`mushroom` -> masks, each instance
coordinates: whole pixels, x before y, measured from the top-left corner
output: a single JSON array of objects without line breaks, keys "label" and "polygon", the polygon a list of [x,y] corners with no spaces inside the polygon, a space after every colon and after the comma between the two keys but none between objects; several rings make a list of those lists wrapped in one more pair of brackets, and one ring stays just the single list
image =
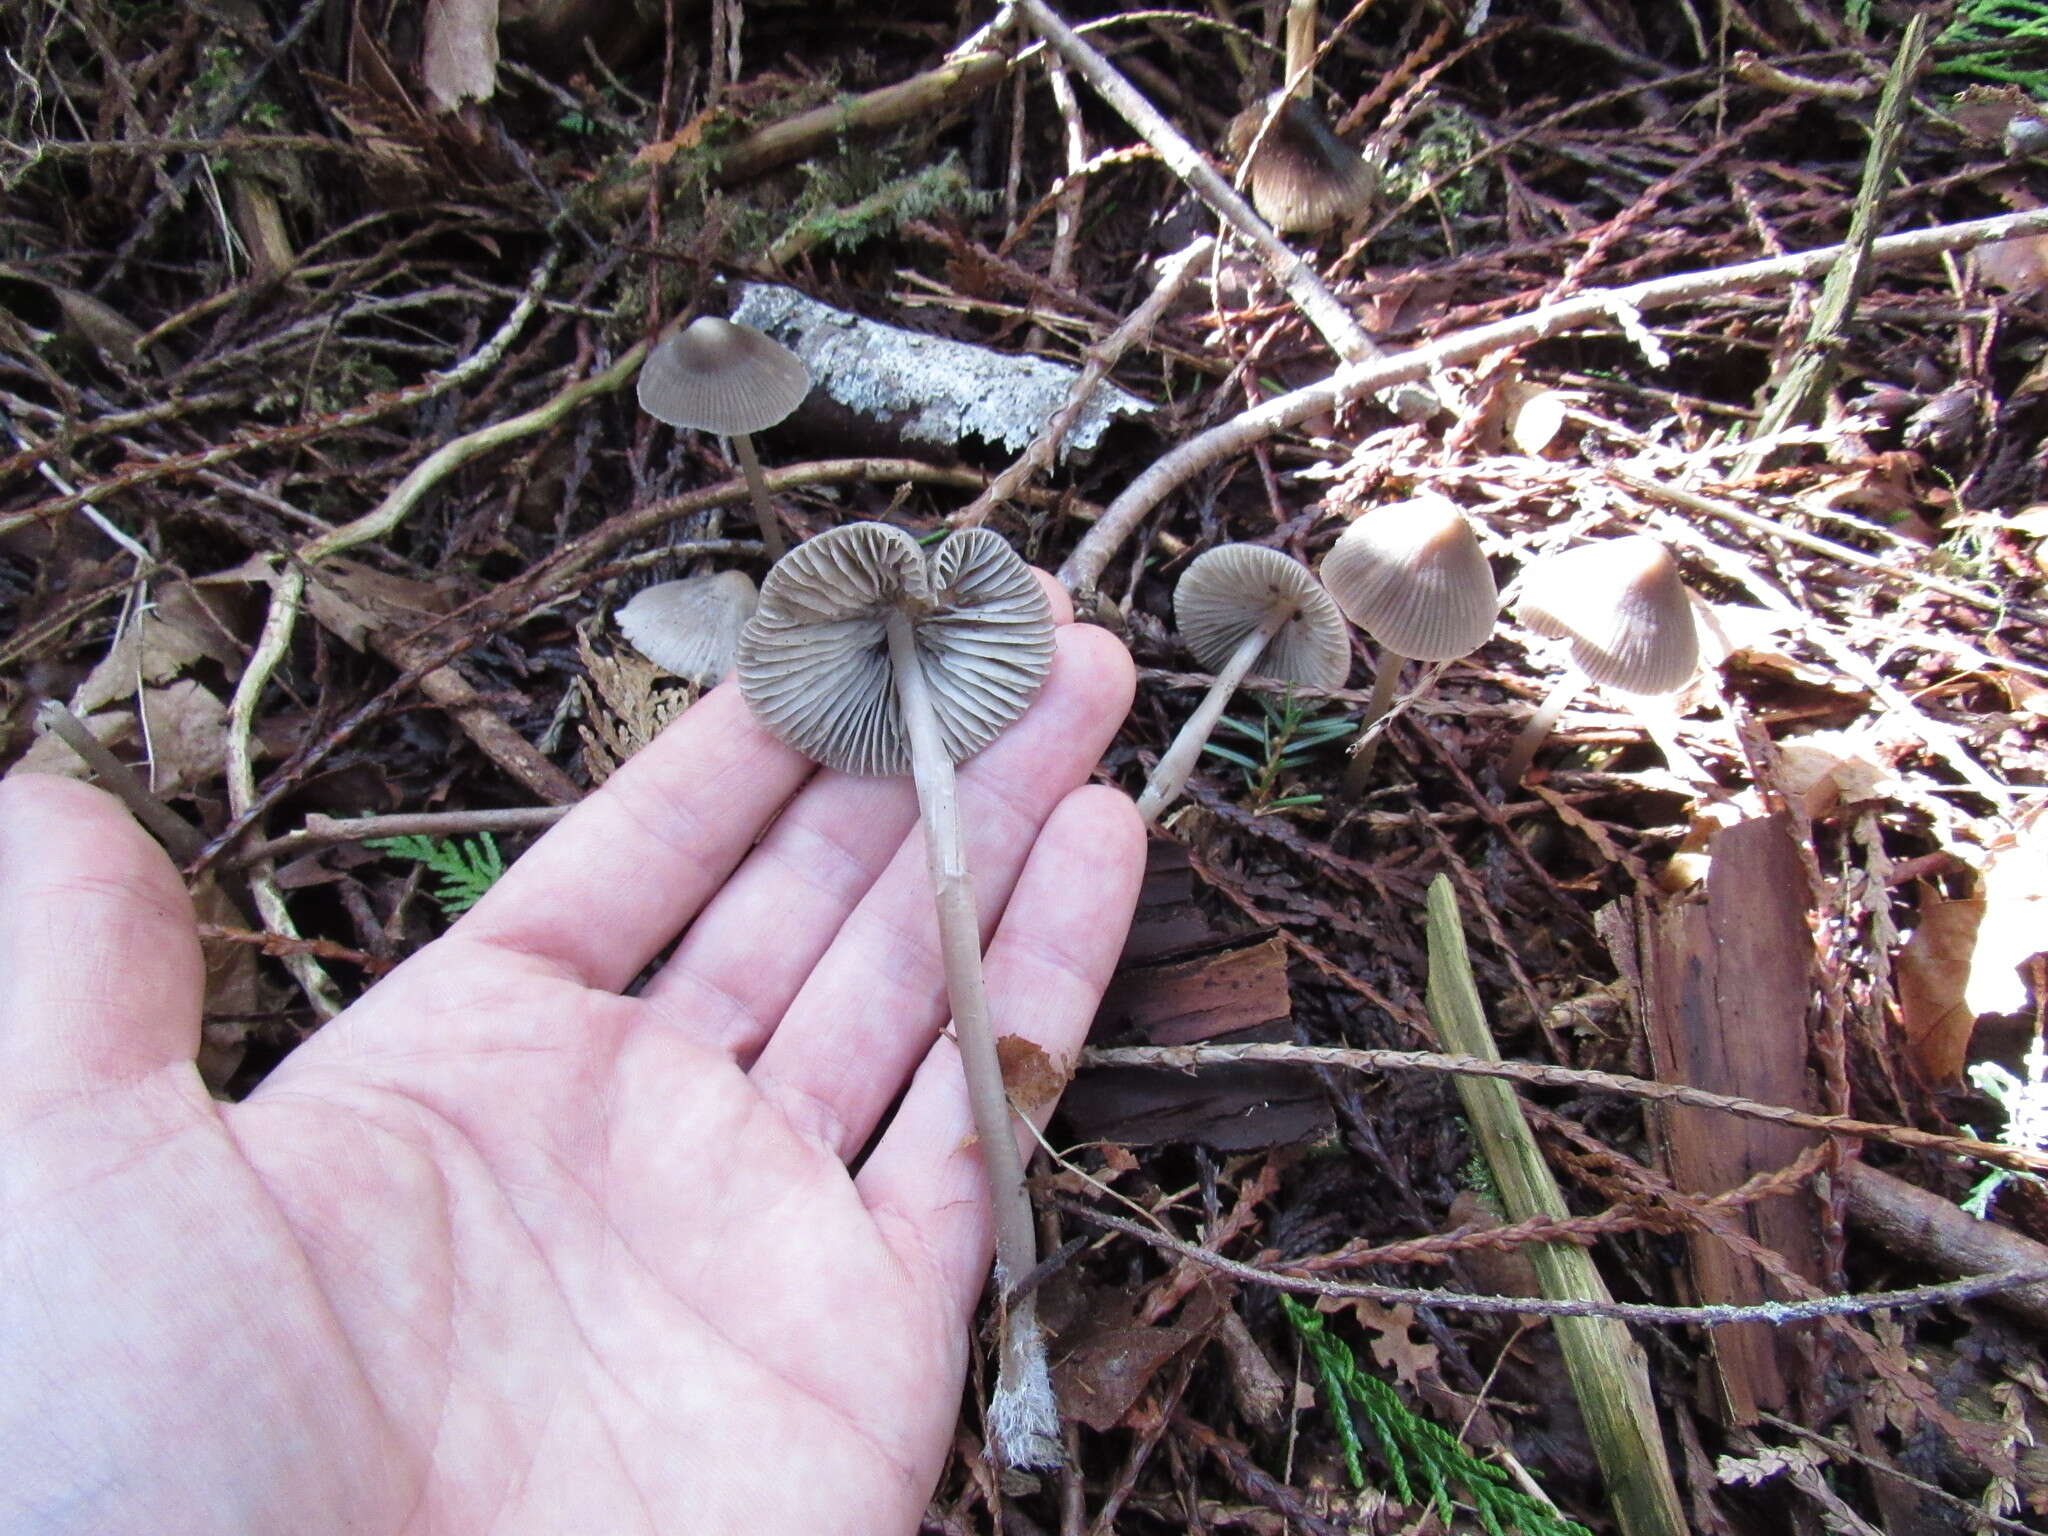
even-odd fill
[{"label": "mushroom", "polygon": [[754,327],[706,315],[659,339],[638,376],[637,393],[641,407],[659,420],[680,429],[708,431],[729,437],[749,488],[763,544],[771,560],[780,559],[786,546],[750,436],[784,421],[806,397],[812,384],[809,372],[801,357]]},{"label": "mushroom", "polygon": [[1206,696],[1159,760],[1136,805],[1148,825],[1178,796],[1235,687],[1249,674],[1329,689],[1343,684],[1351,654],[1342,617],[1332,599],[1304,566],[1279,550],[1235,542],[1210,549],[1188,565],[1173,594],[1176,619],[1183,641],[1202,664],[1216,671]]},{"label": "mushroom", "polygon": [[977,915],[956,804],[954,766],[983,748],[1026,709],[1050,669],[1054,646],[1050,605],[1035,575],[998,535],[983,528],[954,532],[930,554],[898,528],[870,522],[834,528],[800,545],[770,571],[739,645],[740,691],[764,726],[785,743],[830,768],[861,775],[913,774],[921,813],[950,1005],[993,1202],[1001,1339],[998,1381],[987,1416],[991,1437],[1010,1466],[1050,1465],[1060,1458],[1058,1419],[1033,1294],[1019,1289],[1037,1263],[1035,1231],[984,991]]},{"label": "mushroom", "polygon": [[1251,155],[1245,177],[1255,209],[1280,233],[1317,233],[1364,211],[1378,190],[1377,172],[1360,154],[1337,137],[1316,105],[1282,90],[1234,117],[1226,134],[1226,149],[1235,160]]},{"label": "mushroom", "polygon": [[1371,510],[1350,524],[1322,561],[1318,574],[1344,616],[1381,645],[1374,687],[1345,776],[1344,793],[1356,799],[1362,792],[1379,744],[1373,729],[1391,707],[1402,668],[1407,659],[1442,663],[1468,654],[1484,643],[1493,630],[1499,601],[1491,570],[1468,521],[1458,506],[1441,496],[1427,495]]},{"label": "mushroom", "polygon": [[717,683],[733,667],[741,630],[756,608],[757,594],[753,581],[742,571],[701,574],[645,587],[617,611],[614,619],[623,635],[642,656],[664,670],[705,688]]},{"label": "mushroom", "polygon": [[1589,682],[1639,697],[1635,713],[1674,768],[1701,779],[1705,773],[1676,740],[1674,722],[1643,706],[1651,699],[1678,693],[1697,673],[1700,652],[1691,596],[1667,547],[1647,535],[1631,535],[1571,549],[1534,562],[1524,576],[1516,615],[1539,635],[1567,640],[1572,665],[1517,738],[1500,770],[1504,785],[1518,783],[1569,701]]}]

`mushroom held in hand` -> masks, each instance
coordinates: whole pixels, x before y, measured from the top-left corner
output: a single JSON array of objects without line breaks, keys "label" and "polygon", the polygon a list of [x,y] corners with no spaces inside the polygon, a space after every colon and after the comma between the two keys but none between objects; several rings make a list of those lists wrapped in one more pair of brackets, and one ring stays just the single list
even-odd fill
[{"label": "mushroom held in hand", "polygon": [[640,373],[636,390],[641,407],[659,420],[680,429],[710,431],[730,438],[749,488],[763,543],[771,560],[780,558],[786,547],[750,436],[780,423],[800,405],[812,386],[808,369],[797,354],[753,327],[706,315],[663,337],[654,347]]},{"label": "mushroom held in hand", "polygon": [[801,545],[770,571],[739,647],[740,691],[764,726],[788,745],[831,768],[865,776],[912,772],[921,809],[948,993],[994,1207],[997,1291],[1002,1323],[999,1377],[987,1418],[991,1437],[1010,1466],[1043,1466],[1060,1459],[1058,1419],[1033,1295],[1016,1289],[1037,1264],[1035,1232],[984,992],[978,922],[956,804],[953,765],[978,752],[1024,711],[1049,672],[1054,648],[1051,607],[1035,575],[999,536],[982,528],[953,533],[930,555],[899,528],[862,522],[828,531]]},{"label": "mushroom held in hand", "polygon": [[1350,652],[1343,619],[1328,594],[1303,565],[1280,551],[1250,544],[1226,544],[1207,551],[1190,564],[1175,589],[1174,606],[1181,638],[1202,664],[1216,671],[1206,696],[1163,754],[1137,803],[1143,819],[1152,824],[1180,792],[1234,689],[1249,674],[1325,688],[1341,686],[1349,669]]},{"label": "mushroom held in hand", "polygon": [[[1690,682],[1699,666],[1699,644],[1690,595],[1673,557],[1662,543],[1643,534],[1568,549],[1533,563],[1525,575],[1516,615],[1539,635],[1568,640],[1572,667],[1517,738],[1501,770],[1503,784],[1518,783],[1569,701],[1588,681],[1645,699],[1675,694]],[[1673,767],[1702,777],[1700,769],[1652,709],[1637,712]]]},{"label": "mushroom held in hand", "polygon": [[716,684],[734,665],[740,633],[756,607],[757,595],[753,581],[742,572],[728,571],[698,575],[645,587],[615,613],[615,621],[623,635],[642,656],[667,671],[705,688]]},{"label": "mushroom held in hand", "polygon": [[1427,495],[1367,512],[1351,524],[1321,562],[1322,582],[1345,617],[1381,645],[1373,691],[1345,777],[1345,793],[1354,798],[1361,794],[1378,743],[1371,730],[1390,708],[1405,660],[1442,662],[1466,655],[1483,645],[1494,627],[1499,601],[1492,573],[1472,529],[1460,509],[1444,497]]}]

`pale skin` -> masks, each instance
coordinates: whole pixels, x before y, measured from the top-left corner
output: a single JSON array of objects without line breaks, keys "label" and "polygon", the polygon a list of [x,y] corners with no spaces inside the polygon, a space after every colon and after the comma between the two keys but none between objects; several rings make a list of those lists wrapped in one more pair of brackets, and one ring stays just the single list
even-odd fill
[{"label": "pale skin", "polygon": [[[189,903],[170,863],[110,799],[70,781],[16,777],[0,794],[0,1530],[120,1533],[913,1532],[954,1438],[975,1305],[990,1270],[989,1206],[945,999],[911,784],[822,775],[760,731],[729,683],[706,698],[515,864],[477,909],[302,1046],[242,1105],[211,1102],[193,1069],[203,980]],[[1127,798],[1084,781],[1129,706],[1129,658],[1105,632],[1064,624],[1052,678],[1031,711],[960,775],[995,1025],[1070,1061],[1114,966],[1142,872],[1142,830]],[[679,931],[682,942],[634,997],[623,991]]]}]

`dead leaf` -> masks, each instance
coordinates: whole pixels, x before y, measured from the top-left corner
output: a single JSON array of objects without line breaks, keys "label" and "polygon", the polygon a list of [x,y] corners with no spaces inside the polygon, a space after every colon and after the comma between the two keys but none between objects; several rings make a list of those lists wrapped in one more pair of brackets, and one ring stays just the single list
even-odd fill
[{"label": "dead leaf", "polygon": [[1963,1000],[1985,907],[1982,899],[1950,900],[1923,883],[1916,928],[1896,957],[1897,988],[1903,1027],[1909,1047],[1924,1076],[1939,1085],[1960,1081],[1976,1016]]},{"label": "dead leaf", "polygon": [[430,102],[440,111],[451,112],[469,100],[488,101],[494,93],[498,58],[498,0],[428,0],[423,23],[421,78]]},{"label": "dead leaf", "polygon": [[1865,726],[1841,731],[1816,731],[1786,738],[1780,745],[1775,786],[1788,801],[1798,804],[1806,815],[1816,819],[1830,814],[1839,804],[1895,798],[1903,787],[1898,775],[1882,754],[1875,732]]},{"label": "dead leaf", "polygon": [[1005,1087],[1012,1102],[1021,1113],[1034,1116],[1047,1112],[1056,1105],[1071,1075],[1071,1066],[1057,1061],[1035,1043],[1019,1035],[1004,1035],[997,1038],[996,1047]]},{"label": "dead leaf", "polygon": [[1520,452],[1531,457],[1541,457],[1557,438],[1565,425],[1570,405],[1566,396],[1557,390],[1529,383],[1518,383],[1509,387],[1506,420],[1506,434]]},{"label": "dead leaf", "polygon": [[1317,1302],[1317,1311],[1329,1313],[1348,1310],[1371,1336],[1370,1347],[1375,1360],[1383,1367],[1392,1371],[1403,1384],[1412,1386],[1438,1373],[1440,1352],[1436,1345],[1414,1340],[1411,1335],[1416,1322],[1412,1305],[1384,1306],[1368,1298],[1346,1298],[1324,1297]]},{"label": "dead leaf", "polygon": [[201,790],[225,773],[223,746],[227,732],[227,708],[217,696],[194,679],[181,678],[162,688],[146,689],[142,697],[149,761],[148,784],[157,795],[168,798]]}]

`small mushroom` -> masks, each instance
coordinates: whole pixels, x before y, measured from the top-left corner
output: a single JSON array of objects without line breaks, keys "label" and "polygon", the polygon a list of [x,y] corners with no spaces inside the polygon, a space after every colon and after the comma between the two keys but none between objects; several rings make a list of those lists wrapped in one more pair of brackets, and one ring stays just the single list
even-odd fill
[{"label": "small mushroom", "polygon": [[920,804],[948,993],[995,1214],[997,1295],[1002,1322],[998,1382],[989,1409],[990,1433],[1010,1466],[1050,1465],[1060,1458],[1058,1420],[1033,1293],[1017,1290],[1037,1263],[1035,1230],[984,991],[976,910],[957,809],[954,765],[978,752],[1024,711],[1048,674],[1054,649],[1050,605],[1035,575],[998,535],[983,528],[954,532],[929,555],[909,534],[888,525],[859,522],[808,539],[770,571],[739,646],[740,691],[764,726],[782,741],[830,768],[861,775],[912,774]]},{"label": "small mushroom", "polygon": [[1190,563],[1175,589],[1174,606],[1181,637],[1199,661],[1216,672],[1208,692],[1158,762],[1136,805],[1148,825],[1179,795],[1232,692],[1248,674],[1325,688],[1341,686],[1351,658],[1342,615],[1308,569],[1280,550],[1236,542],[1211,549]]},{"label": "small mushroom", "polygon": [[1404,661],[1444,662],[1471,653],[1492,634],[1499,600],[1490,567],[1463,512],[1445,497],[1426,495],[1375,509],[1352,522],[1321,562],[1320,579],[1346,618],[1381,645],[1373,694],[1364,715],[1345,778],[1345,793],[1354,799],[1361,795],[1379,743],[1373,729],[1391,707]]},{"label": "small mushroom", "polygon": [[1370,163],[1338,137],[1312,102],[1281,92],[1237,115],[1226,133],[1226,147],[1233,160],[1251,156],[1246,178],[1254,207],[1279,233],[1317,233],[1365,211],[1378,190],[1378,177]]},{"label": "small mushroom", "polygon": [[615,621],[629,643],[645,658],[667,671],[702,687],[714,686],[733,666],[742,629],[754,611],[758,599],[754,582],[743,572],[727,571],[696,575],[645,587],[616,612]]},{"label": "small mushroom", "polygon": [[1569,701],[1589,682],[1638,697],[1636,713],[1675,769],[1703,778],[1703,770],[1677,742],[1672,722],[1644,704],[1680,692],[1698,671],[1700,651],[1691,596],[1667,547],[1647,535],[1632,535],[1566,550],[1534,562],[1525,574],[1516,614],[1536,634],[1567,641],[1572,667],[1518,736],[1500,770],[1503,784],[1518,784]]},{"label": "small mushroom", "polygon": [[641,407],[659,420],[677,428],[712,432],[729,437],[749,487],[763,543],[771,561],[780,558],[786,546],[750,436],[782,422],[802,403],[812,384],[808,369],[799,356],[754,327],[706,315],[682,329],[669,332],[656,344],[638,376],[637,393]]}]

